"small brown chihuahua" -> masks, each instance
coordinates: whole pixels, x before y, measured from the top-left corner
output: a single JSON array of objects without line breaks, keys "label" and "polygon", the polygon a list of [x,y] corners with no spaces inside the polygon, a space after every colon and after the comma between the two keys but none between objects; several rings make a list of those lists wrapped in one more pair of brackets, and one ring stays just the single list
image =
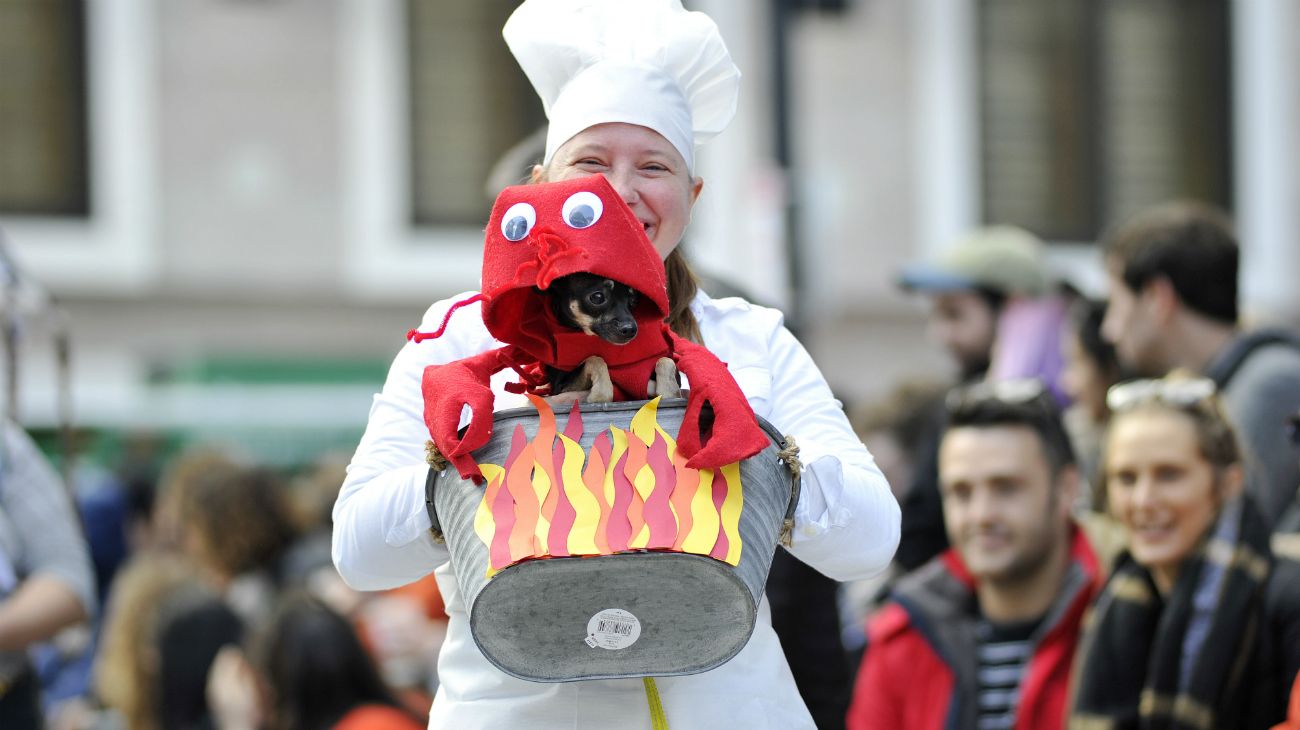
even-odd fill
[{"label": "small brown chihuahua", "polygon": [[[633,313],[639,296],[636,290],[615,280],[587,273],[576,273],[555,279],[544,293],[549,296],[553,314],[562,325],[602,339],[614,345],[625,345],[636,337],[639,328]],[[598,356],[591,356],[576,370],[566,371],[547,367],[552,394],[589,389],[588,402],[609,402],[613,400],[613,387],[605,361]],[[678,397],[680,393],[675,365],[670,358],[661,358],[656,364],[654,381],[648,385],[652,396]]]}]

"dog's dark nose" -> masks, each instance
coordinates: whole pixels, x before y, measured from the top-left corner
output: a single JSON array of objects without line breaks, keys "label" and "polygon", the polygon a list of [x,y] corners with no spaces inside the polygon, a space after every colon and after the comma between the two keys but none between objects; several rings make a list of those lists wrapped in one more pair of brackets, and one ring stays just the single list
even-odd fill
[{"label": "dog's dark nose", "polygon": [[637,325],[635,321],[631,321],[618,324],[618,335],[631,339],[637,332]]}]

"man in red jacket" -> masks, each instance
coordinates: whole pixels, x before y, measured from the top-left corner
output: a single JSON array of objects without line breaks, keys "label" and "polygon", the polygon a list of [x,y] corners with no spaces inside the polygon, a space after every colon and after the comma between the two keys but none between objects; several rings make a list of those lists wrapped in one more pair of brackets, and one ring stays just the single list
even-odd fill
[{"label": "man in red jacket", "polygon": [[847,725],[850,730],[993,728],[1045,730],[1064,726],[1070,670],[1082,616],[1099,581],[1097,562],[1083,534],[1069,518],[1079,481],[1071,448],[1053,399],[1036,380],[978,384],[952,392],[948,404],[950,422],[940,446],[939,474],[946,531],[953,547],[899,582],[887,604],[869,621],[867,650],[857,680]]}]

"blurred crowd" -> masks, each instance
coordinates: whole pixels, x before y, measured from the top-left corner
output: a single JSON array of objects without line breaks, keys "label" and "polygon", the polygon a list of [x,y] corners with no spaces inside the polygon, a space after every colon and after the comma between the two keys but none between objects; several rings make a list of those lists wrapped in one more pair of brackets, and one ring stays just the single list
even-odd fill
[{"label": "blurred crowd", "polygon": [[1195,202],[1173,202],[1146,210],[1108,232],[1101,244],[1107,299],[1095,300],[1047,272],[1040,240],[1009,226],[978,229],[936,259],[917,262],[900,273],[900,285],[930,303],[930,335],[953,357],[960,375],[956,383],[904,383],[887,400],[858,409],[856,426],[888,476],[903,509],[901,542],[890,575],[841,590],[843,642],[857,674],[847,699],[849,728],[1300,728],[1296,713],[1283,725],[1300,662],[1300,585],[1296,582],[1300,473],[1300,337],[1284,329],[1251,328],[1238,313],[1239,246],[1230,219],[1223,211]]},{"label": "blurred crowd", "polygon": [[[436,684],[434,668],[446,618],[432,578],[388,593],[359,593],[339,580],[330,558],[330,512],[346,461],[325,455],[312,467],[292,473],[260,466],[234,453],[206,449],[186,452],[171,460],[155,479],[136,473],[82,473],[72,499],[29,439],[14,426],[7,444],[0,542],[14,563],[0,615],[6,674],[0,685],[0,728],[422,728]],[[18,643],[7,640],[19,627],[14,605],[21,601],[33,612]],[[47,505],[39,522],[20,509],[39,500]],[[41,595],[30,595],[30,584],[45,582],[55,587]],[[31,465],[26,473],[14,470],[18,457]]]},{"label": "blurred crowd", "polygon": [[[973,230],[938,256],[901,270],[899,287],[929,304],[929,335],[950,353],[960,375],[955,382],[902,381],[880,401],[851,405],[850,417],[902,504],[902,540],[889,573],[861,583],[837,584],[779,554],[767,586],[774,620],[801,692],[821,728],[1284,727],[1300,660],[1300,449],[1300,338],[1286,330],[1248,328],[1237,312],[1238,243],[1227,215],[1200,203],[1172,203],[1144,212],[1110,232],[1102,243],[1108,299],[1094,300],[1047,271],[1042,242],[1026,231],[1004,225]],[[422,728],[437,687],[436,663],[447,620],[433,577],[389,592],[359,593],[342,582],[330,558],[330,514],[347,458],[327,455],[309,469],[285,473],[215,449],[182,453],[154,475],[127,468],[82,476],[71,494],[17,424],[7,424],[0,464],[0,728]]]}]

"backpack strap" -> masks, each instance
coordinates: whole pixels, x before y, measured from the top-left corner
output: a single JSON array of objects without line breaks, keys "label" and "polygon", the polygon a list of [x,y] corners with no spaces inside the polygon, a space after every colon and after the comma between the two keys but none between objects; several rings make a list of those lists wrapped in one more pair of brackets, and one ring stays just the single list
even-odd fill
[{"label": "backpack strap", "polygon": [[1205,375],[1212,380],[1220,391],[1224,389],[1248,357],[1257,349],[1273,345],[1282,345],[1300,352],[1300,334],[1281,328],[1266,328],[1245,333],[1229,344],[1227,352],[1212,363]]}]

